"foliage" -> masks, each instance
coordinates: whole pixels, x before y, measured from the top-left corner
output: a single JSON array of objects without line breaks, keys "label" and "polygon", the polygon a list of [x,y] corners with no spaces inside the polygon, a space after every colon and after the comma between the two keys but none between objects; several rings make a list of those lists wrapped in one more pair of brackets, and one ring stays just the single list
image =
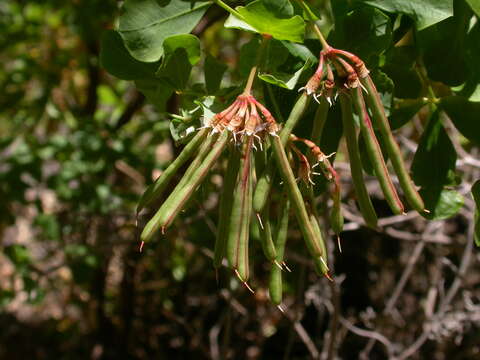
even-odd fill
[{"label": "foliage", "polygon": [[[421,339],[416,357],[455,356],[474,359],[479,336],[474,314],[478,301],[478,264],[473,264],[472,243],[480,246],[478,162],[480,97],[480,8],[476,0],[383,1],[369,0],[311,0],[303,5],[298,0],[213,1],[167,0],[103,0],[23,2],[4,0],[0,6],[0,84],[3,91],[0,100],[0,309],[0,358],[213,358],[305,358],[320,350],[346,358],[369,347],[370,357],[403,356]],[[178,183],[188,164],[181,166],[161,197],[144,208],[137,218],[135,208],[144,191],[180,153],[198,127],[231,104],[242,91],[252,66],[260,64],[252,92],[274,115],[279,124],[284,124],[299,96],[299,91],[314,74],[322,47],[311,27],[314,20],[333,47],[354,53],[366,61],[404,158],[429,212],[416,215],[411,211],[400,220],[393,215],[377,185],[363,138],[358,142],[367,188],[380,223],[373,231],[363,226],[347,164],[350,156],[341,137],[344,132],[339,101],[329,109],[319,146],[325,154],[337,153],[330,160],[342,179],[341,206],[346,220],[341,236],[343,253],[339,252],[328,214],[335,200],[329,200],[329,181],[315,176],[315,195],[335,284],[313,275],[314,265],[303,248],[300,230],[292,212],[284,260],[294,272],[282,271],[284,315],[268,302],[268,262],[262,259],[261,228],[252,221],[250,232],[254,297],[220,267],[217,280],[211,263],[227,156],[221,157],[166,235],[157,234],[140,255],[138,234]],[[301,139],[311,135],[318,104],[311,100],[293,133]],[[379,332],[388,342],[371,341],[355,335],[366,329]],[[274,206],[271,218],[280,218],[280,205]],[[263,49],[261,34],[271,38]],[[392,158],[386,155],[387,166],[392,169]],[[281,204],[277,193],[270,201]],[[275,177],[275,191],[282,186]],[[328,349],[332,336],[337,342]],[[307,144],[297,145],[305,153]]]}]

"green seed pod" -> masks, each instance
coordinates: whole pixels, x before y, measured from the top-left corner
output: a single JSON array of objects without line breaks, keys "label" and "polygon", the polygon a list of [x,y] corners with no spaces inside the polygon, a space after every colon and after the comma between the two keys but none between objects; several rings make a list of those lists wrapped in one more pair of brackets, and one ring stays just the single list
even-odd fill
[{"label": "green seed pod", "polygon": [[325,243],[323,239],[320,227],[317,218],[312,211],[310,214],[310,221],[315,232],[318,238],[322,239],[321,240],[322,249],[323,255],[318,257],[314,257],[314,263],[316,272],[320,275],[323,275],[329,277],[329,271],[327,259],[327,253]]},{"label": "green seed pod", "polygon": [[[254,198],[253,203],[255,213],[261,213],[267,201],[275,176],[275,168],[270,162],[257,180],[257,184],[255,188]],[[310,101],[310,97],[305,92],[301,94],[290,113],[289,117],[280,132],[281,143],[285,146],[293,129],[303,115]]]},{"label": "green seed pod", "polygon": [[305,185],[302,186],[302,191],[305,195],[306,200],[305,203],[305,207],[308,215],[309,221],[313,230],[318,243],[321,249],[321,256],[313,256],[315,267],[320,266],[321,272],[318,274],[324,275],[328,277],[329,270],[327,263],[327,254],[326,247],[322,232],[320,226],[318,222],[318,214],[315,205],[315,199],[314,195],[313,188]]},{"label": "green seed pod", "polygon": [[360,118],[360,127],[363,139],[364,139],[368,155],[373,166],[375,175],[378,180],[383,193],[390,207],[395,214],[400,214],[404,213],[403,205],[399,198],[389,174],[381,150],[380,146],[376,138],[373,128],[363,97],[361,86],[350,90],[355,109]]},{"label": "green seed pod", "polygon": [[261,227],[263,224],[263,229],[261,229],[260,234],[261,243],[264,254],[266,258],[270,261],[274,261],[276,257],[276,251],[275,246],[273,242],[271,225],[269,215],[269,207],[267,206],[264,210],[262,216],[262,222]]},{"label": "green seed pod", "polygon": [[249,266],[248,245],[251,215],[252,213],[252,177],[253,157],[251,151],[253,138],[249,137],[243,145],[238,176],[233,196],[233,201],[229,224],[226,251],[227,257],[230,267],[236,271],[239,278],[244,282],[248,281],[249,273]]},{"label": "green seed pod", "polygon": [[230,150],[225,178],[224,177],[223,188],[221,196],[219,211],[219,218],[217,234],[215,245],[213,263],[215,268],[221,267],[220,266],[225,253],[226,240],[228,235],[228,228],[230,219],[230,215],[232,211],[233,195],[240,165],[240,151],[233,145]]},{"label": "green seed pod", "polygon": [[142,195],[137,206],[136,213],[139,214],[142,209],[148,206],[153,202],[160,198],[160,197],[172,178],[184,163],[191,158],[207,136],[207,129],[202,129],[193,137],[178,156],[163,172],[156,180],[154,183],[147,187],[146,191]]},{"label": "green seed pod", "polygon": [[343,231],[344,222],[344,218],[341,211],[341,202],[340,195],[334,192],[333,197],[333,206],[330,215],[330,223],[331,227],[333,230],[337,235]]},{"label": "green seed pod", "polygon": [[[166,200],[151,220],[146,225],[139,239],[145,242],[149,241],[155,232],[160,228],[164,231],[173,221],[196,189],[204,179],[208,172],[222,153],[227,143],[229,135],[225,130],[219,137],[212,149],[204,159],[200,166],[195,169],[189,168],[184,176],[188,179],[184,182],[180,182],[175,189]],[[190,174],[187,173],[191,170]]]},{"label": "green seed pod", "polygon": [[366,77],[361,79],[361,83],[365,88],[367,93],[366,98],[368,105],[372,112],[373,118],[376,123],[385,142],[386,148],[394,169],[397,174],[401,187],[410,205],[419,212],[422,212],[426,209],[423,201],[416,189],[403,161],[403,158],[397,143],[394,138],[379,95],[373,82],[369,75]]},{"label": "green seed pod", "polygon": [[282,272],[280,266],[284,261],[284,252],[287,238],[289,218],[290,202],[287,195],[284,193],[283,199],[279,207],[282,210],[276,227],[275,244],[276,254],[275,263],[272,263],[269,282],[269,292],[271,301],[278,306],[281,302],[283,293]]},{"label": "green seed pod", "polygon": [[298,187],[292,170],[282,143],[278,137],[273,138],[273,149],[276,162],[288,193],[305,242],[309,251],[314,258],[322,255],[322,251],[320,242],[311,225],[302,195]]},{"label": "green seed pod", "polygon": [[327,120],[328,115],[328,111],[330,106],[324,96],[320,96],[319,99],[319,105],[317,108],[314,119],[312,131],[311,135],[311,139],[315,144],[319,146],[323,132],[324,127]]},{"label": "green seed pod", "polygon": [[342,114],[342,118],[344,133],[346,140],[347,148],[349,156],[352,179],[356,195],[360,210],[367,226],[371,228],[376,228],[377,224],[377,217],[363,179],[362,168],[360,156],[352,111],[351,101],[348,95],[340,94],[340,102]]}]

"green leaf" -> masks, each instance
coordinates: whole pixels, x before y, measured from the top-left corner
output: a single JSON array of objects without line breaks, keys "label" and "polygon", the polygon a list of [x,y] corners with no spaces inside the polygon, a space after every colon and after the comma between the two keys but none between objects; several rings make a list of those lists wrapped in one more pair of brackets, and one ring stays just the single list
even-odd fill
[{"label": "green leaf", "polygon": [[364,3],[374,6],[382,10],[393,13],[399,13],[407,15],[415,20],[417,28],[421,30],[437,23],[453,15],[453,0],[363,0]]},{"label": "green leaf", "polygon": [[16,244],[6,247],[4,253],[16,267],[21,268],[26,267],[31,262],[30,255],[28,249],[23,245],[19,245]]},{"label": "green leaf", "polygon": [[469,72],[469,75],[466,82],[457,90],[459,95],[467,98],[471,101],[480,101],[480,69],[478,65],[480,62],[480,23],[478,20],[475,25],[470,28],[466,39],[465,50],[466,60]]},{"label": "green leaf", "polygon": [[400,102],[400,105],[394,108],[389,117],[389,120],[392,130],[398,129],[406,124],[419,112],[422,107],[426,105],[427,102],[423,99],[416,99],[414,100],[405,100]]},{"label": "green leaf", "polygon": [[426,218],[432,220],[441,220],[449,218],[455,215],[463,207],[464,201],[463,196],[456,191],[452,190],[443,190],[438,188],[436,189],[421,189],[420,194],[425,203],[425,208],[431,212],[429,213],[421,213]]},{"label": "green leaf", "polygon": [[292,5],[289,0],[262,0],[265,7],[280,17],[292,17],[294,14],[294,9]]},{"label": "green leaf", "polygon": [[223,76],[228,67],[227,65],[220,62],[210,55],[207,55],[204,66],[205,79],[205,83],[208,94],[215,94],[219,90]]},{"label": "green leaf", "polygon": [[431,116],[421,139],[412,164],[412,177],[416,184],[422,187],[429,188],[442,188],[445,186],[455,184],[455,173],[457,154],[453,145],[439,118],[439,111],[435,111]]},{"label": "green leaf", "polygon": [[477,180],[471,189],[472,195],[476,204],[474,219],[475,223],[474,237],[475,243],[479,248],[480,246],[480,180]]},{"label": "green leaf", "polygon": [[247,77],[251,69],[255,64],[257,52],[259,51],[260,45],[260,40],[258,37],[254,37],[247,43],[242,46],[240,50],[238,69],[239,72],[242,77]]},{"label": "green leaf", "polygon": [[350,12],[343,17],[338,19],[334,30],[328,38],[329,41],[334,47],[347,49],[357,55],[369,64],[370,58],[375,58],[389,47],[392,42],[392,24],[390,18],[379,10],[368,7],[364,7]]},{"label": "green leaf", "polygon": [[395,97],[400,98],[416,98],[420,96],[422,89],[422,82],[416,70],[415,70],[417,54],[414,47],[406,46],[392,47],[387,53],[386,56],[385,64],[382,69],[392,80],[395,86]]},{"label": "green leaf", "polygon": [[287,49],[292,56],[300,58],[304,61],[310,60],[313,64],[314,63],[318,61],[317,56],[316,56],[311,52],[309,48],[304,45],[295,43],[293,43],[286,41],[282,41],[283,46]]},{"label": "green leaf", "polygon": [[262,1],[258,0],[249,3],[246,7],[240,6],[235,9],[241,17],[241,19],[231,14],[225,23],[225,27],[230,28],[236,28],[248,31],[252,31],[262,34],[268,34],[279,40],[286,40],[294,42],[302,42],[304,37],[305,29],[305,22],[300,16],[296,15],[287,19],[279,17],[276,13],[268,9]]},{"label": "green leaf", "polygon": [[[466,58],[467,32],[469,27],[471,15],[471,11],[465,3],[458,1],[455,6],[455,16],[449,18],[422,31],[418,32],[418,42],[423,53],[423,61],[428,73],[428,77],[436,81],[440,81],[450,86],[458,86],[465,82],[469,77],[469,71]],[[446,38],[450,39],[449,43],[445,44]]]},{"label": "green leaf", "polygon": [[169,37],[165,39],[163,45],[165,57],[167,57],[175,52],[177,49],[182,48],[186,51],[189,61],[192,66],[196,64],[200,59],[200,43],[199,39],[195,36],[190,34],[181,34]]},{"label": "green leaf", "polygon": [[456,96],[450,96],[442,99],[440,104],[441,108],[445,111],[461,134],[468,139],[473,142],[480,144],[480,124],[479,120],[480,108],[480,102],[472,102],[462,97]]},{"label": "green leaf", "polygon": [[132,57],[125,47],[121,37],[116,31],[108,30],[103,35],[101,40],[100,63],[109,73],[121,79],[128,80],[132,80],[152,77],[159,64],[140,62]]},{"label": "green leaf", "polygon": [[309,21],[315,21],[320,19],[321,17],[320,12],[315,8],[310,7],[310,6],[305,0],[303,3],[303,7],[299,2],[295,1],[293,4],[295,14],[302,15],[303,18]]},{"label": "green leaf", "polygon": [[478,17],[480,17],[480,0],[466,0],[467,2]]},{"label": "green leaf", "polygon": [[124,41],[126,47],[132,56],[138,60],[146,62],[153,62],[157,61],[162,57],[164,52],[163,43],[165,39],[171,36],[181,34],[189,34],[204,14],[212,2],[196,2],[173,0],[168,2],[153,0],[126,0],[123,8],[124,12],[119,20],[118,30]]},{"label": "green leaf", "polygon": [[[268,42],[268,43],[264,51],[264,55],[263,56],[264,60],[261,66],[269,71],[273,71],[275,70],[286,61],[289,56],[289,50],[284,46],[284,42],[273,39]],[[301,46],[303,45],[298,44],[290,43],[296,45]]]},{"label": "green leaf", "polygon": [[311,62],[307,61],[302,68],[297,71],[293,74],[278,73],[270,74],[264,73],[257,76],[264,81],[265,81],[274,85],[282,87],[290,90],[294,89],[303,71],[311,66]]},{"label": "green leaf", "polygon": [[166,82],[173,88],[177,90],[182,90],[186,87],[192,68],[200,59],[200,41],[196,36],[189,34],[173,35],[166,39],[163,44],[164,50],[164,59],[161,66],[157,71],[155,75],[159,78]]},{"label": "green leaf", "polygon": [[154,104],[158,111],[162,112],[165,111],[165,106],[168,99],[172,94],[175,89],[166,82],[161,79],[151,78],[149,79],[144,79],[136,80],[135,83],[139,91],[140,91],[145,95],[147,99],[150,103]]},{"label": "green leaf", "polygon": [[182,90],[186,87],[192,68],[189,59],[188,54],[185,49],[181,48],[177,48],[174,53],[166,57],[162,65],[157,72],[156,76],[168,83],[170,86],[176,90]]}]

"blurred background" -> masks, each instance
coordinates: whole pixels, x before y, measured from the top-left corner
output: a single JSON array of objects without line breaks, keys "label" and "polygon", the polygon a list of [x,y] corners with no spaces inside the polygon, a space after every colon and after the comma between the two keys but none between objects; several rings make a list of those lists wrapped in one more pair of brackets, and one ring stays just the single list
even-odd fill
[{"label": "blurred background", "polygon": [[[141,254],[138,250],[135,205],[145,188],[180,150],[173,142],[166,112],[177,113],[179,102],[175,93],[163,103],[150,104],[131,82],[115,79],[101,68],[99,58],[101,33],[114,26],[121,2],[112,0],[32,1],[1,0],[0,7],[0,231],[0,359],[304,359],[308,358],[383,359],[393,352],[422,359],[472,359],[480,357],[480,279],[479,254],[473,246],[473,201],[469,195],[471,184],[480,177],[479,149],[462,150],[458,134],[452,126],[448,129],[459,150],[458,168],[464,180],[457,191],[466,196],[461,212],[447,220],[428,222],[413,212],[401,217],[391,216],[374,181],[367,180],[381,219],[379,232],[365,229],[351,200],[348,166],[339,155],[336,167],[343,176],[347,224],[342,235],[343,253],[339,253],[334,235],[329,240],[335,283],[316,276],[297,229],[290,232],[287,260],[293,271],[285,275],[284,314],[268,302],[268,263],[263,259],[259,244],[253,244],[252,257],[256,260],[252,278],[253,296],[225,269],[216,274],[211,263],[222,171],[215,170],[195,199],[195,203],[166,235],[149,244]],[[226,14],[218,8],[211,9],[194,31],[210,54],[225,61],[233,71],[237,66],[240,46],[252,36],[221,27]],[[400,142],[411,161],[422,122],[420,113],[411,125],[401,129]],[[320,9],[325,7],[324,1],[313,1]],[[328,14],[322,21],[328,29]],[[139,220],[143,225],[149,214]]]}]

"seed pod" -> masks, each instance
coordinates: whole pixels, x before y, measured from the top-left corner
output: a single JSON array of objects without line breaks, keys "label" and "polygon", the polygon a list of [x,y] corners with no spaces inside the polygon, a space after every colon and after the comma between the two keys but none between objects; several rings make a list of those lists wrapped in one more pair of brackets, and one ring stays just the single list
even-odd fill
[{"label": "seed pod", "polygon": [[[154,216],[146,225],[140,237],[141,241],[147,242],[160,227],[164,231],[170,225],[193,193],[200,184],[223,151],[228,141],[228,132],[224,131],[219,137],[214,146],[204,159],[200,166],[195,169],[189,168],[184,176],[188,179],[184,182],[181,181],[160,208]],[[191,174],[186,174],[191,170]]]},{"label": "seed pod", "polygon": [[313,188],[302,184],[302,192],[305,198],[305,206],[308,216],[309,221],[319,244],[322,252],[320,256],[314,256],[313,258],[316,269],[319,265],[320,272],[316,271],[321,275],[329,276],[329,271],[327,263],[327,254],[326,247],[322,232],[320,226],[318,222],[318,214],[315,205],[315,198]]},{"label": "seed pod", "polygon": [[378,180],[383,193],[390,207],[395,214],[400,214],[404,213],[403,205],[399,198],[389,174],[382,154],[380,146],[376,138],[373,128],[363,97],[361,86],[350,91],[355,109],[360,118],[360,127],[362,135],[366,145],[367,153],[371,161],[376,176]]},{"label": "seed pod", "polygon": [[267,206],[264,210],[262,216],[262,222],[263,228],[260,232],[260,236],[262,248],[265,256],[269,261],[274,261],[276,257],[276,251],[275,246],[273,242],[271,225],[269,215],[269,207]]},{"label": "seed pod", "polygon": [[240,151],[233,145],[230,150],[225,178],[224,179],[219,210],[219,218],[218,227],[215,245],[213,263],[215,268],[221,267],[220,266],[225,253],[226,240],[228,235],[228,228],[230,219],[230,215],[232,211],[233,195],[237,178],[240,165]]},{"label": "seed pod", "polygon": [[[275,177],[275,167],[270,162],[258,179],[255,189],[253,205],[255,213],[261,213],[267,201],[273,181]],[[310,97],[304,92],[298,99],[291,112],[280,133],[281,143],[285,146],[293,129],[306,110],[310,101]]]},{"label": "seed pod", "polygon": [[305,242],[309,251],[314,258],[322,255],[322,251],[320,243],[320,240],[313,230],[310,222],[302,195],[297,185],[293,172],[291,168],[281,140],[277,137],[273,137],[273,150],[276,162],[279,168],[281,176],[283,180],[290,198],[295,214]]},{"label": "seed pod", "polygon": [[281,304],[283,291],[282,278],[282,269],[277,264],[283,264],[285,246],[287,239],[289,216],[290,202],[287,195],[284,193],[283,200],[279,207],[281,210],[281,214],[277,223],[275,239],[276,259],[275,257],[276,263],[272,263],[271,268],[269,284],[269,292],[271,301],[277,305]]},{"label": "seed pod", "polygon": [[341,194],[339,184],[338,185],[339,180],[337,176],[335,179],[336,182],[334,187],[334,191],[332,194],[333,201],[333,205],[330,216],[330,223],[333,230],[337,235],[343,231],[344,220],[341,209]]},{"label": "seed pod", "polygon": [[329,271],[327,259],[327,253],[325,245],[317,218],[312,211],[309,215],[311,224],[317,237],[321,239],[321,242],[323,255],[318,257],[314,257],[314,263],[316,272],[320,275],[323,275],[329,277]]},{"label": "seed pod", "polygon": [[410,205],[419,212],[424,212],[425,208],[424,202],[416,189],[403,161],[402,155],[391,131],[389,123],[384,110],[382,102],[374,84],[370,76],[366,76],[360,80],[367,92],[366,97],[367,102],[372,112],[373,118],[376,123],[385,142],[386,148],[391,160],[394,169],[398,177],[400,185]]},{"label": "seed pod", "polygon": [[253,137],[248,137],[243,145],[238,176],[233,196],[232,210],[230,216],[226,249],[227,259],[231,268],[236,270],[237,274],[241,281],[246,282],[249,276],[249,265],[248,246],[250,223],[252,208],[252,155],[251,150]]},{"label": "seed pod", "polygon": [[172,178],[184,163],[191,158],[207,136],[207,129],[201,129],[190,141],[184,148],[174,161],[170,164],[156,180],[155,182],[148,187],[141,197],[137,206],[136,213],[139,214],[141,210],[160,198],[160,197]]},{"label": "seed pod", "polygon": [[343,127],[349,156],[352,179],[358,203],[363,217],[367,226],[375,229],[377,225],[377,217],[363,179],[362,168],[354,122],[352,114],[352,108],[350,98],[344,94],[340,94],[340,99]]},{"label": "seed pod", "polygon": [[314,119],[312,131],[311,135],[311,139],[315,144],[319,146],[323,132],[324,127],[327,120],[328,115],[329,105],[325,98],[321,96],[319,101],[319,105],[317,108]]}]

